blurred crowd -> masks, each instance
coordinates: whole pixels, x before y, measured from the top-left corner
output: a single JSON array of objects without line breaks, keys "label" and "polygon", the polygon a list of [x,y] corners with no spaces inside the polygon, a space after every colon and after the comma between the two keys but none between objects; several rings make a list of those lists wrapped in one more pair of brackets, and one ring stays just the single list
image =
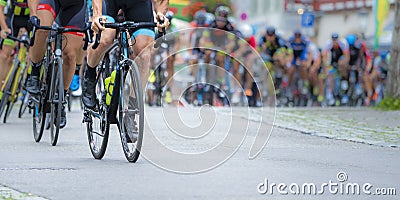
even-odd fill
[{"label": "blurred crowd", "polygon": [[[276,27],[270,26],[263,30],[260,37],[256,37],[254,29],[250,24],[237,22],[231,15],[231,9],[223,4],[210,11],[205,7],[196,12],[190,25],[192,28],[188,36],[189,48],[185,57],[185,62],[190,65],[190,74],[194,79],[189,81],[191,86],[182,93],[180,101],[199,106],[206,104],[217,106],[246,105],[258,107],[267,105],[273,106],[367,106],[376,104],[383,98],[390,57],[389,51],[371,51],[360,35],[353,33],[342,35],[332,33],[331,38],[326,44],[320,45],[314,43],[299,30],[295,30],[291,36],[287,38],[280,36]],[[173,81],[168,81],[173,77],[176,60],[175,52],[182,46],[182,34],[168,34],[164,46],[158,50],[155,63],[166,57],[166,62],[153,69],[152,74],[149,79],[148,101],[149,105],[159,105],[172,102],[171,91]],[[173,12],[168,12],[167,16],[173,21],[169,32],[178,31],[174,25]]]}]

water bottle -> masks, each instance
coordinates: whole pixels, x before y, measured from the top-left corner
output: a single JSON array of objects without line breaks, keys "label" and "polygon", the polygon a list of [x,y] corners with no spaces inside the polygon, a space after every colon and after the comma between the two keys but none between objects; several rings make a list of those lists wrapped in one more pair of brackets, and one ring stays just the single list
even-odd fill
[{"label": "water bottle", "polygon": [[106,93],[106,105],[108,105],[109,106],[111,102],[111,98],[113,93],[113,89],[115,81],[116,72],[115,70],[111,73],[110,77],[107,77],[104,81]]}]

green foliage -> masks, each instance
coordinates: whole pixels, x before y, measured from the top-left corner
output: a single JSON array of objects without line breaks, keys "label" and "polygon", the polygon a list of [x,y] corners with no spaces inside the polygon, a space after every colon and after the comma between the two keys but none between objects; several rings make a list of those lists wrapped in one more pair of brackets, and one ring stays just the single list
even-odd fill
[{"label": "green foliage", "polygon": [[400,110],[400,98],[394,99],[396,98],[390,98],[386,97],[388,98],[384,98],[376,107],[379,109],[388,111],[389,110]]}]

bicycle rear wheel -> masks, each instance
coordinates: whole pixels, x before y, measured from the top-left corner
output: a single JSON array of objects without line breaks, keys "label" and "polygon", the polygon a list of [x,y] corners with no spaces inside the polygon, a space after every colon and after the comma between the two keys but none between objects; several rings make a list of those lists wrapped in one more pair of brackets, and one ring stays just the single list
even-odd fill
[{"label": "bicycle rear wheel", "polygon": [[33,128],[34,138],[36,142],[40,142],[41,139],[43,134],[46,122],[46,113],[43,107],[44,100],[41,98],[43,97],[39,97],[39,101],[34,103],[33,114]]},{"label": "bicycle rear wheel", "polygon": [[53,91],[50,93],[51,103],[50,124],[50,129],[51,145],[54,146],[57,144],[59,134],[60,126],[61,113],[64,93],[63,81],[62,72],[62,61],[63,60],[59,59],[54,63],[53,64],[53,70],[54,70],[52,74],[51,90],[49,91]]},{"label": "bicycle rear wheel", "polygon": [[87,131],[89,146],[92,154],[95,159],[102,159],[105,153],[107,146],[108,142],[109,134],[110,123],[108,119],[108,111],[107,113],[108,108],[106,104],[104,96],[106,91],[105,92],[103,73],[100,72],[98,81],[96,87],[96,94],[98,101],[95,111],[91,110],[85,110],[84,116],[86,123]]},{"label": "bicycle rear wheel", "polygon": [[[142,145],[143,134],[144,120],[144,107],[142,86],[140,78],[139,73],[138,67],[134,61],[130,61],[129,69],[127,75],[121,74],[120,94],[119,103],[119,113],[118,126],[120,134],[121,140],[122,145],[126,159],[130,162],[136,162],[139,157]],[[125,72],[121,69],[121,73]]]}]

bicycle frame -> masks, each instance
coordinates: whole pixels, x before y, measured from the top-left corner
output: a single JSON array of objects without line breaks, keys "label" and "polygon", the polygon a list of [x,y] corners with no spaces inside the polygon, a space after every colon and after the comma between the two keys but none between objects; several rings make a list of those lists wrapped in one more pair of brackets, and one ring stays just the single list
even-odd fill
[{"label": "bicycle frame", "polygon": [[109,118],[111,124],[117,124],[117,119],[118,107],[120,99],[123,98],[120,94],[120,89],[121,79],[123,79],[125,75],[125,63],[129,58],[129,45],[126,31],[120,31],[119,34],[118,42],[116,44],[122,53],[118,56],[115,69],[116,71],[116,77],[114,83],[114,88],[108,112],[108,120]]}]

